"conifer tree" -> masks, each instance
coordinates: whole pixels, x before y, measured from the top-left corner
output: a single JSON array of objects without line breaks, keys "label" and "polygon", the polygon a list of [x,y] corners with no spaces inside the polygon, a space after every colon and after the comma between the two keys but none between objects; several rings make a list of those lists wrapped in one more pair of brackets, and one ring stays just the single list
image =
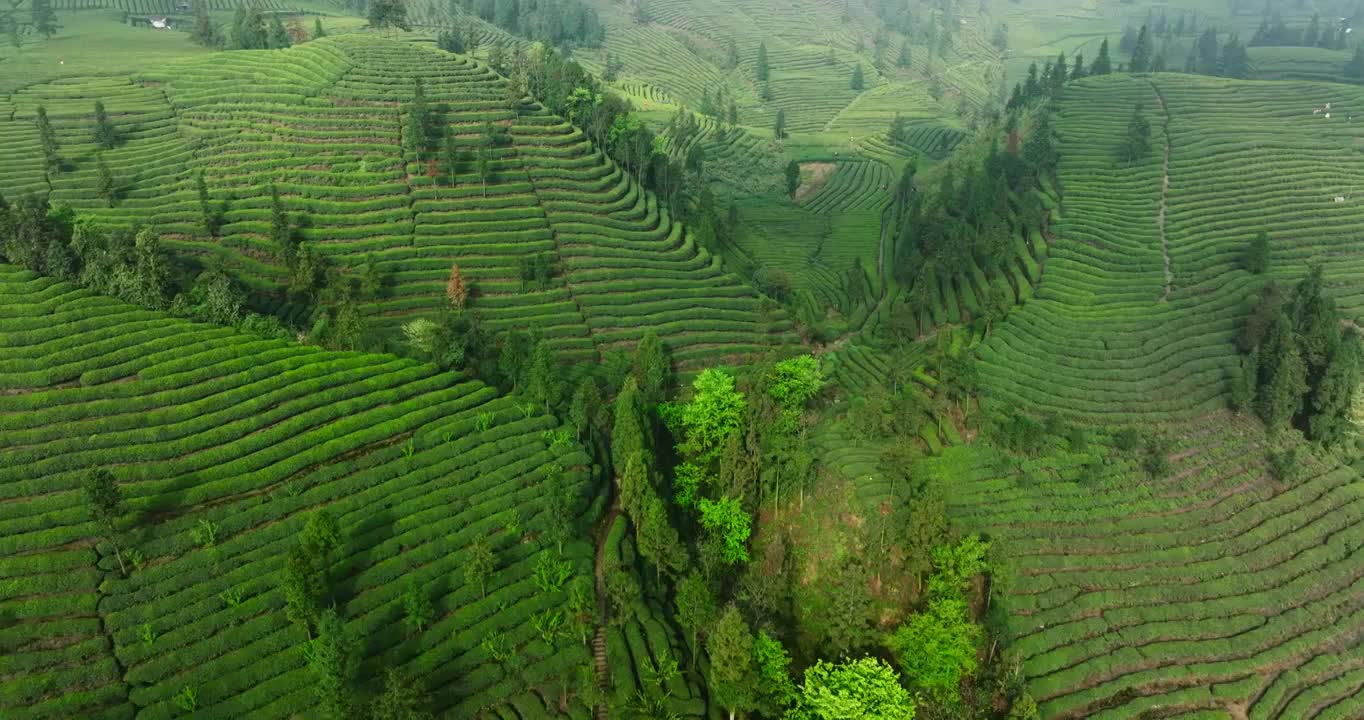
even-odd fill
[{"label": "conifer tree", "polygon": [[223,46],[224,40],[222,33],[217,24],[212,19],[209,13],[207,3],[203,0],[194,3],[194,27],[191,33],[191,40],[197,44],[209,48],[219,48]]},{"label": "conifer tree", "polygon": [[41,35],[46,39],[51,39],[59,28],[55,14],[52,9],[50,0],[32,0],[31,9],[32,26],[35,33]]},{"label": "conifer tree", "polygon": [[860,91],[864,89],[864,77],[862,68],[860,62],[854,64],[850,84],[851,90]]},{"label": "conifer tree", "polygon": [[117,131],[109,118],[104,105],[102,101],[96,99],[94,107],[95,126],[93,131],[95,143],[99,148],[105,150],[113,148],[117,144],[118,138]]},{"label": "conifer tree", "polygon": [[1131,73],[1141,73],[1148,72],[1151,66],[1152,42],[1146,25],[1142,25],[1132,48],[1129,69]]},{"label": "conifer tree", "polygon": [[82,487],[86,499],[88,512],[104,529],[106,538],[114,548],[121,571],[126,575],[126,569],[123,564],[116,536],[116,520],[122,509],[122,495],[113,475],[107,470],[98,469],[89,471],[83,480]]},{"label": "conifer tree", "polygon": [[1089,75],[1105,75],[1112,72],[1111,61],[1109,55],[1109,50],[1108,39],[1105,37],[1100,46],[1099,55],[1091,67]]},{"label": "conifer tree", "polygon": [[316,40],[325,37],[326,35],[320,16],[315,18],[315,22],[312,39]]},{"label": "conifer tree", "polygon": [[115,203],[117,194],[117,183],[105,161],[102,154],[96,154],[97,182],[96,195],[105,201],[108,207],[113,207]]},{"label": "conifer tree", "polygon": [[50,173],[54,173],[60,170],[61,164],[61,159],[59,155],[59,146],[45,107],[40,105],[36,110],[36,121],[46,170]]},{"label": "conifer tree", "polygon": [[1124,140],[1119,153],[1120,159],[1129,164],[1134,164],[1145,156],[1150,148],[1150,124],[1144,117],[1142,104],[1138,103],[1135,107],[1129,122]]},{"label": "conifer tree", "polygon": [[767,49],[765,43],[760,43],[758,51],[756,65],[756,76],[759,81],[766,82],[769,78],[770,72]]},{"label": "conifer tree", "polygon": [[1070,77],[1071,80],[1076,80],[1086,76],[1086,71],[1083,61],[1083,54],[1077,54],[1073,66]]},{"label": "conifer tree", "polygon": [[1345,76],[1352,79],[1364,79],[1364,41],[1356,46],[1355,51],[1350,61],[1347,62],[1344,71]]},{"label": "conifer tree", "polygon": [[266,38],[266,47],[269,49],[284,49],[291,46],[291,40],[289,34],[281,20],[279,14],[272,14],[268,26],[268,30]]},{"label": "conifer tree", "polygon": [[784,109],[779,108],[776,114],[774,125],[774,137],[779,140],[786,138],[785,125],[785,114]]}]

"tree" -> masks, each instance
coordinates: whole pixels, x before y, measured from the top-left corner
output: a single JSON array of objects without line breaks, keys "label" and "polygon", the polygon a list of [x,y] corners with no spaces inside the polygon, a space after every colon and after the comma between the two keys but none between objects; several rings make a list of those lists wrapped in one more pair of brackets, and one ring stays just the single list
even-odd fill
[{"label": "tree", "polygon": [[314,675],[314,688],[319,700],[319,708],[324,717],[342,720],[354,717],[356,701],[356,681],[358,676],[360,657],[358,645],[335,610],[329,608],[319,616],[317,636],[310,641],[305,652],[308,664]]},{"label": "tree", "polygon": [[863,720],[913,720],[917,708],[909,693],[901,686],[898,675],[889,665],[876,658],[865,657],[857,660],[848,660],[837,664],[822,660],[806,670],[796,707],[785,716],[786,720],[846,720],[854,717]]},{"label": "tree", "polygon": [[631,375],[635,380],[640,393],[641,401],[645,406],[654,406],[665,400],[672,373],[672,364],[668,357],[666,348],[653,329],[649,329],[635,347],[631,363]]},{"label": "tree", "polygon": [[707,641],[707,649],[710,661],[710,678],[709,687],[717,704],[728,711],[731,720],[740,712],[747,712],[757,708],[756,686],[757,680],[753,660],[753,636],[737,607],[731,603],[724,609]]},{"label": "tree", "polygon": [[465,53],[463,34],[457,30],[452,31],[443,31],[437,34],[437,47],[447,52],[454,53]]},{"label": "tree", "polygon": [[1254,274],[1262,274],[1268,269],[1270,248],[1268,233],[1260,230],[1252,239],[1246,251],[1243,261],[1245,269]]},{"label": "tree", "polygon": [[1070,79],[1075,80],[1082,78],[1086,75],[1086,70],[1084,66],[1084,61],[1083,54],[1077,53],[1071,72]]},{"label": "tree", "polygon": [[287,556],[284,567],[281,572],[280,585],[285,601],[285,612],[288,619],[303,628],[311,640],[312,628],[322,608],[322,599],[325,592],[323,574],[314,556],[300,546],[292,549]]},{"label": "tree", "polygon": [[267,49],[284,49],[292,46],[292,38],[278,14],[272,14],[268,24],[267,45]]},{"label": "tree", "polygon": [[219,215],[213,207],[210,194],[202,170],[196,170],[195,177],[196,192],[200,208],[200,224],[203,231],[208,237],[216,236],[219,225]]},{"label": "tree", "polygon": [[770,73],[767,50],[765,42],[760,42],[756,63],[756,72],[757,80],[761,82],[765,82],[769,79]]},{"label": "tree", "polygon": [[320,16],[317,16],[315,21],[312,39],[316,40],[325,37],[326,35]]},{"label": "tree", "polygon": [[116,520],[122,509],[122,495],[114,476],[108,470],[96,469],[88,472],[82,482],[82,488],[85,498],[89,515],[104,528],[106,538],[113,547],[122,573],[127,574],[126,568],[121,559],[121,554],[117,540]]},{"label": "tree", "polygon": [[113,207],[117,199],[118,191],[117,182],[106,163],[102,154],[96,154],[97,180],[96,195],[105,201],[108,207]]},{"label": "tree", "polygon": [[582,379],[574,393],[570,406],[570,420],[577,429],[580,439],[585,431],[589,441],[594,437],[596,432],[603,426],[603,398],[596,380],[589,376]]},{"label": "tree", "polygon": [[1364,79],[1364,41],[1356,46],[1355,51],[1350,61],[1345,65],[1344,72],[1345,76],[1352,79]]},{"label": "tree", "polygon": [[410,30],[407,17],[407,11],[405,0],[369,0],[368,23],[371,28],[380,29],[384,28]]},{"label": "tree", "polygon": [[271,183],[271,226],[270,235],[271,239],[289,268],[294,268],[297,263],[297,254],[298,248],[288,216],[284,209],[277,186]]},{"label": "tree", "polygon": [[1150,124],[1144,117],[1142,104],[1138,103],[1134,108],[1133,113],[1129,121],[1124,142],[1120,147],[1119,154],[1120,159],[1128,164],[1134,164],[1143,158],[1148,152],[1150,148]]},{"label": "tree", "polygon": [[850,82],[850,88],[856,91],[860,91],[864,89],[864,74],[860,62],[854,64]]},{"label": "tree", "polygon": [[559,363],[549,342],[542,339],[535,343],[530,359],[526,388],[526,394],[530,400],[543,406],[547,414],[562,401],[564,382],[561,376]]},{"label": "tree", "polygon": [[340,527],[329,510],[321,509],[311,514],[299,536],[300,546],[307,552],[319,561],[325,559],[329,552],[340,545],[342,538]]},{"label": "tree", "polygon": [[791,160],[786,167],[785,174],[786,184],[788,195],[794,196],[801,183],[801,171],[800,164],[795,160]]},{"label": "tree", "polygon": [[693,382],[694,397],[683,408],[679,417],[685,440],[678,446],[682,451],[705,462],[715,458],[730,435],[739,429],[748,406],[745,396],[735,389],[734,378],[720,369],[709,368],[698,375]]},{"label": "tree", "polygon": [[430,703],[425,690],[403,673],[393,668],[385,668],[383,691],[373,700],[369,717],[373,720],[431,720],[434,716],[429,708]]},{"label": "tree", "polygon": [[59,28],[55,14],[51,6],[50,0],[32,0],[31,9],[32,28],[35,33],[41,35],[46,39],[51,39]]},{"label": "tree", "polygon": [[428,140],[430,125],[427,107],[424,96],[423,86],[420,78],[414,78],[413,100],[407,105],[406,122],[403,129],[403,148],[418,161],[422,160]]},{"label": "tree", "polygon": [[446,287],[446,295],[449,305],[452,309],[461,311],[465,308],[469,294],[469,287],[458,264],[452,264]]},{"label": "tree", "polygon": [[757,709],[766,717],[779,717],[796,699],[797,691],[789,673],[791,658],[780,641],[760,630],[753,640],[753,662],[756,679]]},{"label": "tree", "polygon": [[1234,33],[1228,39],[1221,52],[1221,74],[1225,77],[1243,79],[1248,77],[1250,68],[1248,55],[1246,50]]},{"label": "tree", "polygon": [[1152,51],[1152,42],[1146,25],[1142,25],[1131,51],[1131,58],[1129,64],[1129,71],[1135,73],[1142,73],[1150,71]]},{"label": "tree", "polygon": [[1324,371],[1311,392],[1308,402],[1308,436],[1313,440],[1327,446],[1335,445],[1343,440],[1352,426],[1350,416],[1352,405],[1358,386],[1361,361],[1361,341],[1356,333],[1351,332],[1334,346]]},{"label": "tree", "polygon": [[486,537],[480,536],[474,542],[470,548],[466,559],[465,576],[467,582],[479,584],[481,597],[486,597],[486,583],[496,567],[496,558],[492,547]]},{"label": "tree", "polygon": [[718,612],[715,596],[705,579],[699,571],[693,570],[677,582],[675,604],[677,609],[676,618],[683,629],[690,634],[693,667],[699,653],[698,636],[709,630],[717,618]]},{"label": "tree", "polygon": [[61,159],[59,155],[59,146],[45,107],[40,105],[36,110],[36,121],[46,170],[50,173],[54,173],[60,170],[61,164]]},{"label": "tree", "polygon": [[903,68],[909,68],[912,64],[912,53],[911,48],[908,42],[902,45],[902,46],[896,62],[897,66]]},{"label": "tree", "polygon": [[420,632],[434,621],[436,614],[436,610],[429,596],[417,583],[414,577],[409,575],[403,596],[404,622],[412,632]]},{"label": "tree", "polygon": [[268,47],[268,33],[265,19],[260,6],[257,2],[250,2],[244,5],[239,5],[234,16],[232,31],[232,46],[236,49],[264,49]]},{"label": "tree", "polygon": [[118,132],[110,120],[102,101],[96,100],[94,108],[95,125],[93,135],[96,146],[103,150],[112,149],[118,142]]},{"label": "tree", "polygon": [[1090,68],[1089,75],[1104,75],[1112,73],[1111,61],[1109,55],[1109,47],[1107,37],[1101,43],[1098,57]]},{"label": "tree", "polygon": [[909,681],[922,688],[938,702],[951,705],[960,701],[960,682],[976,670],[976,648],[981,636],[981,628],[969,620],[965,597],[944,596],[931,599],[925,611],[916,614],[886,639],[886,645],[892,651]]},{"label": "tree", "polygon": [[774,124],[774,138],[778,140],[784,139],[786,136],[785,125],[785,114],[784,109],[779,108],[776,114]]},{"label": "tree", "polygon": [[150,309],[164,309],[169,306],[172,287],[173,263],[169,255],[161,246],[159,236],[150,228],[142,228],[135,236],[132,287],[126,289],[125,294],[127,299]]},{"label": "tree", "polygon": [[641,556],[654,565],[656,570],[656,578],[661,582],[661,574],[666,573],[673,577],[688,566],[690,559],[677,531],[671,524],[665,504],[650,484],[640,516],[632,518],[636,527],[636,545]]},{"label": "tree", "polygon": [[476,166],[476,172],[482,184],[483,191],[483,195],[486,199],[487,193],[487,183],[492,176],[490,152],[488,146],[483,146],[477,151]]},{"label": "tree", "polygon": [[1307,368],[1287,314],[1281,310],[1272,321],[1258,353],[1260,381],[1257,401],[1259,413],[1271,433],[1275,433],[1287,425],[1301,408],[1303,395],[1308,389],[1307,380]]},{"label": "tree", "polygon": [[1049,82],[1048,93],[1053,97],[1058,96],[1069,78],[1069,72],[1067,68],[1067,61],[1064,52],[1061,52],[1052,67],[1052,71],[1049,77]]},{"label": "tree", "polygon": [[698,503],[701,524],[710,534],[719,548],[720,561],[730,565],[749,561],[747,542],[751,532],[751,517],[742,507],[739,501],[733,498],[723,497],[716,502],[703,497]]}]

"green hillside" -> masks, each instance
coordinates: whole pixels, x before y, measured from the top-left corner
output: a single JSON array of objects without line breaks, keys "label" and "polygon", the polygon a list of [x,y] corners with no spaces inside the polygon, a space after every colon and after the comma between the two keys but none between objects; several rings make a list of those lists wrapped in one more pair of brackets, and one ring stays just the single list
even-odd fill
[{"label": "green hillside", "polygon": [[[358,644],[366,678],[397,667],[431,685],[435,704],[452,717],[498,717],[502,706],[535,718],[557,703],[564,680],[590,657],[580,641],[536,632],[536,614],[565,612],[566,585],[541,586],[538,564],[563,565],[571,578],[591,578],[591,546],[575,538],[557,552],[549,530],[558,514],[582,539],[590,522],[588,457],[553,418],[522,407],[478,382],[389,356],[326,352],[143,311],[7,265],[0,270],[0,483],[4,496],[0,598],[0,636],[5,652],[0,711],[6,718],[180,717],[186,688],[197,697],[195,717],[292,717],[312,715],[316,699],[304,656],[305,632],[286,618],[279,574],[296,537],[312,514],[325,509],[336,521],[343,539],[324,561],[329,593]],[[131,574],[124,578],[102,527],[88,519],[80,483],[95,468],[112,472],[124,495],[125,513],[116,525],[119,547]],[[421,632],[403,629],[405,587],[411,582],[434,603],[434,617]],[[488,541],[497,559],[484,596],[465,573],[474,542]],[[515,668],[493,656],[485,640],[493,636],[518,658]]]},{"label": "green hillside", "polygon": [[[1248,310],[1248,299],[1260,282],[1241,267],[1250,238],[1262,229],[1271,236],[1270,275],[1286,285],[1306,274],[1309,264],[1322,264],[1330,292],[1347,317],[1357,318],[1364,309],[1358,287],[1360,250],[1351,240],[1363,214],[1357,193],[1364,171],[1355,150],[1364,139],[1364,94],[1349,86],[1305,83],[1237,83],[1185,75],[1158,75],[1148,78],[1125,76],[1086,79],[1070,87],[1058,102],[1055,125],[1061,140],[1058,179],[1064,195],[1062,219],[1036,298],[996,331],[981,349],[987,395],[1002,404],[1025,403],[1036,410],[1111,420],[1188,418],[1222,406],[1235,353],[1231,340]],[[1152,127],[1153,150],[1136,166],[1124,167],[1115,154],[1134,106],[1140,102]],[[1168,187],[1163,187],[1166,145],[1169,149]]]},{"label": "green hillside", "polygon": [[[1263,461],[1264,437],[1259,425],[1214,413],[1179,434],[1169,451],[1171,470],[1148,481],[1130,453],[1059,450],[1010,469],[1011,459],[975,448],[951,449],[931,467],[953,483],[952,511],[968,525],[989,531],[1012,569],[1007,599],[1011,636],[1030,690],[1045,718],[1350,718],[1364,713],[1360,668],[1364,653],[1357,640],[1364,611],[1360,596],[1363,482],[1357,471],[1328,460],[1305,462],[1292,484],[1276,482]],[[1078,480],[1089,466],[1100,467],[1099,476]]]},{"label": "green hillside", "polygon": [[[478,62],[407,44],[352,35],[307,44],[287,51],[228,53],[121,77],[77,77],[31,86],[10,96],[0,133],[16,151],[0,161],[0,192],[10,196],[51,186],[51,199],[114,223],[153,223],[173,248],[200,259],[215,258],[252,288],[259,308],[306,322],[280,289],[290,281],[278,248],[269,240],[271,183],[278,188],[284,208],[297,221],[303,244],[356,277],[370,257],[390,280],[388,294],[362,307],[375,328],[393,333],[402,323],[441,308],[452,263],[474,287],[471,303],[491,330],[536,327],[570,360],[595,359],[601,351],[635,343],[648,329],[660,334],[681,362],[766,351],[795,341],[788,321],[761,313],[756,295],[726,271],[628,175],[598,152],[579,130],[526,100],[509,104],[507,83]],[[453,187],[432,160],[422,162],[401,144],[402,122],[418,76],[464,157]],[[126,141],[104,157],[121,186],[121,197],[112,209],[88,193],[97,171],[89,128],[95,99],[103,99]],[[33,117],[40,104],[49,110],[68,169],[46,178]],[[193,178],[202,171],[214,203],[226,203],[219,237],[204,236]],[[493,150],[486,187],[474,161],[486,123],[506,129],[510,141]],[[520,261],[537,255],[549,258],[554,275],[547,284],[526,286]]]}]

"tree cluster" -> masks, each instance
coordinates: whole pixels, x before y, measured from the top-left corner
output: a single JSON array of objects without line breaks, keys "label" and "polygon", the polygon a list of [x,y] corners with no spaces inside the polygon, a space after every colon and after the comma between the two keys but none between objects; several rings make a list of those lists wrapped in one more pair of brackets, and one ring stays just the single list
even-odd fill
[{"label": "tree cluster", "polygon": [[554,47],[601,47],[606,32],[594,7],[582,0],[457,0],[464,11],[473,14],[514,34]]},{"label": "tree cluster", "polygon": [[1274,282],[1263,286],[1236,342],[1245,355],[1238,375],[1233,382],[1233,404],[1240,410],[1255,410],[1272,433],[1291,426],[1301,429],[1308,438],[1324,445],[1338,444],[1350,427],[1349,413],[1358,385],[1362,342],[1354,328],[1345,329],[1334,301],[1325,292],[1321,267],[1314,267],[1306,278],[1298,282],[1286,297]]},{"label": "tree cluster", "polygon": [[[268,18],[260,5],[254,1],[238,6],[234,14],[228,41],[229,49],[282,49],[292,46],[292,40],[278,13],[270,13]],[[205,28],[201,33],[198,19],[193,37],[196,41],[207,46],[217,37]]]},{"label": "tree cluster", "polygon": [[[1279,12],[1276,10],[1263,17],[1261,23],[1249,41],[1249,46],[1298,46],[1342,50],[1346,48],[1350,30],[1352,26],[1351,22],[1345,21],[1324,24],[1318,12],[1314,13],[1306,26],[1302,28],[1294,29],[1287,26]],[[1352,27],[1360,27],[1357,23]]]}]

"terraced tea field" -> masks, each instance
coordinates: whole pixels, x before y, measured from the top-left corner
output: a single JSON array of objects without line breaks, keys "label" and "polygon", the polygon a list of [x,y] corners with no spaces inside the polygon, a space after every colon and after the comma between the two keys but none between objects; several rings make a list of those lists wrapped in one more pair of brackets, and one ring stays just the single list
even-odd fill
[{"label": "terraced tea field", "polygon": [[[293,316],[279,288],[288,275],[268,237],[270,182],[277,186],[287,211],[303,218],[302,239],[346,272],[356,272],[371,254],[394,281],[391,294],[362,308],[378,329],[389,330],[440,305],[452,262],[476,287],[472,302],[491,329],[538,326],[568,359],[593,359],[604,349],[632,344],[650,328],[660,334],[682,363],[761,352],[795,342],[789,321],[759,313],[757,296],[704,250],[636,182],[597,151],[579,130],[526,100],[510,106],[506,82],[477,61],[373,37],[340,36],[283,51],[227,53],[143,73],[133,78],[73,78],[26,88],[9,98],[0,134],[16,152],[0,160],[0,192],[10,195],[51,185],[53,198],[115,222],[152,222],[182,253],[215,257],[253,288],[263,309]],[[486,189],[468,162],[454,187],[400,145],[404,107],[420,74],[426,96],[464,152],[473,157],[486,122],[507,129],[511,142],[494,150]],[[122,199],[111,209],[90,194],[95,170],[90,113],[95,98],[103,98],[127,142],[108,153],[105,161],[123,186]],[[32,117],[40,104],[51,116],[70,169],[45,179]],[[208,238],[198,229],[194,171],[203,171],[214,201],[228,203],[220,238]],[[561,270],[545,289],[522,287],[518,260],[532,254],[547,254]]]},{"label": "terraced tea field", "polygon": [[[1364,213],[1364,163],[1357,150],[1364,141],[1364,96],[1356,87],[1300,82],[1233,82],[1193,76],[1157,75],[1149,79],[1126,76],[1090,78],[1069,87],[1060,99],[1054,124],[1060,137],[1059,181],[1064,193],[1063,213],[1036,298],[992,334],[979,353],[987,366],[981,376],[989,398],[999,404],[1112,421],[1192,417],[1223,406],[1226,376],[1236,357],[1230,341],[1246,311],[1244,301],[1261,282],[1239,266],[1250,237],[1263,229],[1271,236],[1270,276],[1285,284],[1303,276],[1312,263],[1323,264],[1329,290],[1347,316],[1358,318],[1364,310],[1360,281],[1364,250],[1356,241]],[[1152,126],[1152,151],[1132,168],[1117,163],[1116,150],[1135,104],[1141,103]],[[1168,120],[1168,188],[1164,183]]]},{"label": "terraced tea field", "polygon": [[[316,700],[302,652],[304,632],[286,620],[278,577],[285,556],[311,512],[326,508],[344,535],[329,568],[338,608],[363,647],[365,677],[376,677],[382,667],[402,667],[430,684],[437,706],[456,717],[541,717],[558,704],[563,679],[589,658],[583,643],[563,635],[548,642],[532,628],[531,616],[563,607],[564,590],[544,591],[532,577],[536,562],[559,557],[544,535],[557,491],[579,498],[564,511],[585,529],[589,521],[589,458],[553,418],[525,409],[480,383],[390,356],[327,352],[143,311],[7,266],[0,266],[0,477],[4,510],[0,525],[0,614],[5,655],[0,711],[6,718],[178,717],[176,698],[187,686],[198,695],[196,717],[306,717]],[[112,471],[124,494],[126,511],[117,521],[123,555],[136,568],[124,579],[99,527],[88,519],[79,482],[96,467]],[[435,621],[422,632],[401,631],[403,588],[414,579],[436,604]],[[498,562],[484,595],[464,574],[465,553],[477,537],[490,541]],[[576,575],[591,573],[591,548],[585,541],[564,544],[564,561]],[[499,663],[481,643],[497,632],[520,659],[515,669]]]},{"label": "terraced tea field", "polygon": [[949,449],[935,464],[939,473],[952,481],[951,510],[970,527],[987,529],[1012,571],[1006,597],[1014,649],[1020,654],[1030,690],[1046,718],[1358,718],[1364,710],[1364,566],[1359,555],[1364,544],[1364,482],[1354,469],[1312,460],[1303,469],[1303,479],[1288,485],[1273,480],[1263,459],[1263,430],[1256,424],[1219,414],[1202,418],[1172,448],[1172,472],[1145,482],[1143,471],[1119,452],[1096,481],[1074,481],[1096,452],[1056,452],[1047,459],[1026,461],[1018,468],[978,447]]}]

